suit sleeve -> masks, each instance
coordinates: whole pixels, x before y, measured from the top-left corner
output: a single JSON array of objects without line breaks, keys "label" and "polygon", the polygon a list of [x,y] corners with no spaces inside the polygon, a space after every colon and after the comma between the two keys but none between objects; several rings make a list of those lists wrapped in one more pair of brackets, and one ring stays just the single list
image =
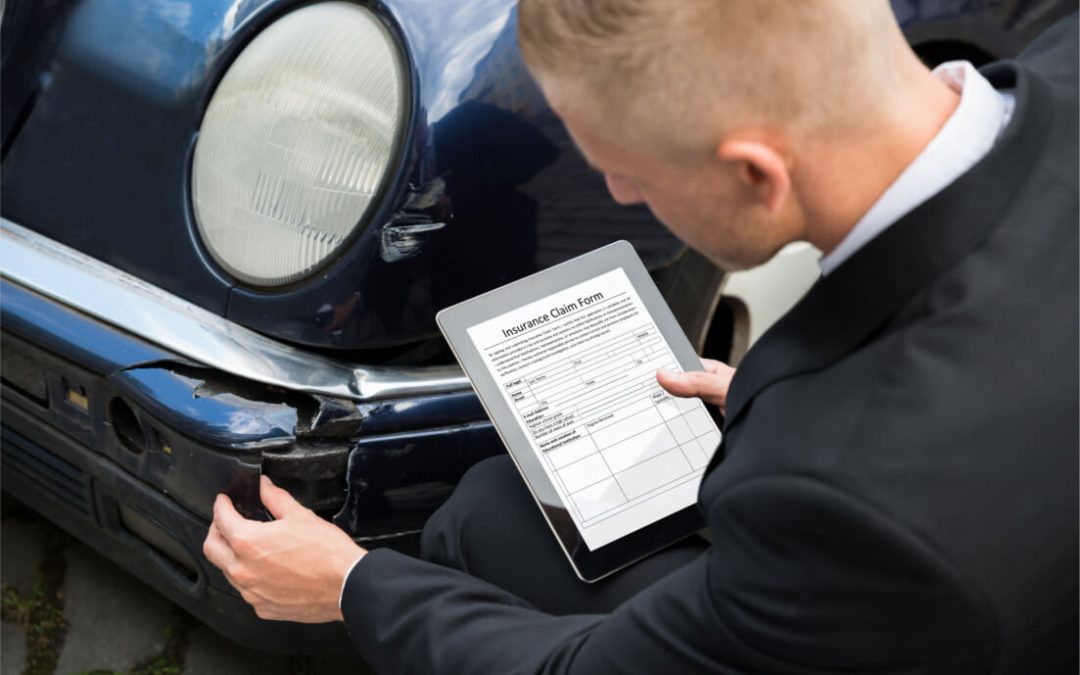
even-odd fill
[{"label": "suit sleeve", "polygon": [[694,562],[661,579],[608,615],[547,616],[509,593],[463,573],[385,550],[372,551],[355,567],[346,584],[343,610],[347,627],[356,647],[379,673],[579,673],[624,672],[824,673],[886,671],[962,673],[987,671],[992,665],[996,645],[994,625],[982,599],[926,544],[867,505],[819,481],[797,477],[758,478],[730,489],[706,514],[714,536],[711,549]]}]

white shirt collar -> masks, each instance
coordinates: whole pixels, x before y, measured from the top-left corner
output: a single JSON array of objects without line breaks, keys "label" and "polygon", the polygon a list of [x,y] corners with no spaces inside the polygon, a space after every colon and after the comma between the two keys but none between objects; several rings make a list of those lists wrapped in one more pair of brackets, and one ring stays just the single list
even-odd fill
[{"label": "white shirt collar", "polygon": [[829,274],[872,239],[919,205],[942,190],[971,168],[988,153],[1011,117],[1016,98],[1009,92],[998,92],[968,61],[954,61],[939,65],[932,73],[962,96],[959,105],[940,130],[916,158],[885,191],[848,233],[836,248],[821,257],[819,263],[823,275]]}]

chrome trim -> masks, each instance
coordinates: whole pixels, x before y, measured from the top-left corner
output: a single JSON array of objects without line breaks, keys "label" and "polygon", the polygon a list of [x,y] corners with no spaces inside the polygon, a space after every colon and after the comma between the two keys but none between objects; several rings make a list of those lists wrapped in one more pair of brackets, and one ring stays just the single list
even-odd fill
[{"label": "chrome trim", "polygon": [[237,376],[288,389],[364,401],[395,397],[438,394],[470,389],[470,383],[458,365],[408,369],[355,365],[308,352],[269,338],[219,316],[122,271],[0,217],[0,276],[22,285],[187,358]]}]

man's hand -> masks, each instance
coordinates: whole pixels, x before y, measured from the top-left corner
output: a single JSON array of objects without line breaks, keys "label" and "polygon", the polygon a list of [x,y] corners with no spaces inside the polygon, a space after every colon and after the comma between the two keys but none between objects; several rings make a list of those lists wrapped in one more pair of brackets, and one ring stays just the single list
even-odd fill
[{"label": "man's hand", "polygon": [[259,618],[315,623],[343,620],[338,604],[344,578],[353,564],[366,553],[347,534],[300,504],[286,491],[277,487],[264,475],[260,485],[260,499],[275,519],[272,523],[247,520],[236,511],[230,499],[222,493],[218,495],[214,504],[214,517],[202,549],[207,559],[221,569],[228,580],[254,608]]},{"label": "man's hand", "polygon": [[718,406],[721,414],[725,414],[728,389],[736,369],[716,360],[701,358],[705,371],[675,372],[663,370],[657,370],[657,380],[662,387],[674,396],[683,397],[699,397],[708,403]]}]

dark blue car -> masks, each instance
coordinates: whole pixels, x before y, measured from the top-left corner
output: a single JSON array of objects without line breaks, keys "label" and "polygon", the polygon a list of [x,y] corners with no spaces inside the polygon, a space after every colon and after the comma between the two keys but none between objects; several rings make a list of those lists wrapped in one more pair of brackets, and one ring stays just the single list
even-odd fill
[{"label": "dark blue car", "polygon": [[[413,549],[419,529],[469,466],[503,448],[434,324],[436,310],[617,239],[633,243],[699,351],[730,358],[741,314],[722,302],[725,275],[671,236],[645,209],[616,207],[599,177],[587,168],[526,72],[516,50],[513,0],[342,2],[278,0],[7,0],[2,22],[2,221],[0,225],[3,489],[109,557],[226,636],[275,652],[321,650],[340,628],[261,622],[201,553],[214,495],[225,490],[249,516],[261,516],[256,478],[266,474],[365,545]],[[926,60],[1006,58],[1071,8],[1069,2],[894,0],[893,7]]]}]

